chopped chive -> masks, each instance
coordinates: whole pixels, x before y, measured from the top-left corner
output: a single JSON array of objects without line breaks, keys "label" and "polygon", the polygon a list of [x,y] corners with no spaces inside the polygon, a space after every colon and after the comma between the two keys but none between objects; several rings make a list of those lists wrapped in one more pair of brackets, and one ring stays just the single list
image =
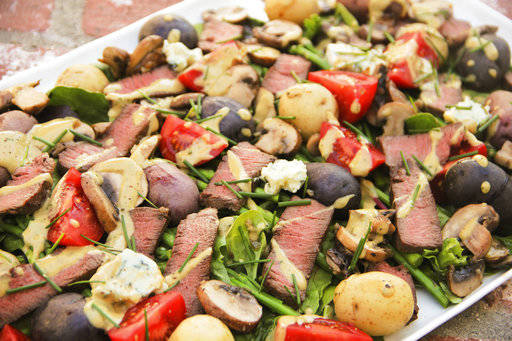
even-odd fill
[{"label": "chopped chive", "polygon": [[227,137],[219,132],[216,131],[209,127],[206,127],[206,131],[207,130],[215,134],[216,135],[221,137],[227,140],[230,144],[235,145],[237,145],[237,142]]},{"label": "chopped chive", "polygon": [[34,269],[53,287],[59,294],[60,292],[61,294],[62,290],[50,277],[46,275],[36,262],[34,262],[33,265]]},{"label": "chopped chive", "polygon": [[95,280],[84,280],[82,281],[78,281],[68,284],[67,285],[67,286],[71,286],[83,284],[100,283],[106,283],[105,281]]},{"label": "chopped chive", "polygon": [[407,161],[404,155],[403,151],[400,151],[400,153],[405,169],[408,176],[412,175],[411,174]]},{"label": "chopped chive", "polygon": [[465,106],[451,105],[447,105],[444,107],[449,108],[454,108],[458,110],[470,110],[473,108],[470,106]]},{"label": "chopped chive", "polygon": [[273,118],[277,118],[283,120],[292,120],[296,119],[296,116],[276,116]]},{"label": "chopped chive", "polygon": [[368,43],[372,43],[371,42],[373,31],[374,24],[373,20],[370,20],[368,26],[368,30],[366,40]]},{"label": "chopped chive", "polygon": [[355,251],[350,264],[347,271],[351,272],[355,269],[358,260],[361,254],[364,249],[365,244],[371,231],[371,222],[370,222],[366,233],[363,238],[361,238]]},{"label": "chopped chive", "polygon": [[124,215],[121,215],[121,219],[123,234],[127,248],[129,248],[133,250],[134,251],[133,247],[131,244],[131,240],[128,234],[124,218]]},{"label": "chopped chive", "polygon": [[241,238],[242,238],[242,242],[247,250],[251,257],[252,258],[254,258],[255,257],[253,247],[252,249],[250,241],[247,237],[243,231],[243,230],[242,226],[238,226],[238,228]]},{"label": "chopped chive", "polygon": [[262,263],[266,263],[272,261],[269,259],[264,259],[262,260],[254,260],[239,262],[234,263],[226,265],[228,266],[226,267],[232,267],[249,264]]},{"label": "chopped chive", "polygon": [[482,50],[486,47],[492,42],[490,41],[486,41],[485,43],[481,44],[477,47],[469,51],[472,53],[476,52],[480,50]]},{"label": "chopped chive", "polygon": [[486,129],[494,122],[498,119],[499,119],[499,115],[495,115],[490,118],[483,124],[478,129],[476,133],[478,134],[482,132]]},{"label": "chopped chive", "polygon": [[275,225],[276,221],[275,222],[276,218],[276,214],[277,214],[276,210],[274,210],[272,216],[271,227],[272,229]]},{"label": "chopped chive", "polygon": [[262,199],[268,200],[273,198],[274,196],[273,194],[263,193],[248,192],[240,191],[239,194],[245,197],[253,198]]},{"label": "chopped chive", "polygon": [[158,105],[156,101],[155,100],[151,98],[146,94],[142,91],[138,89],[137,91],[147,100],[151,103],[155,105]]},{"label": "chopped chive", "polygon": [[200,96],[197,98],[197,102],[194,102],[191,98],[189,102],[195,113],[197,118],[201,119],[202,107],[202,96]]},{"label": "chopped chive", "polygon": [[299,206],[311,205],[311,200],[307,199],[303,200],[299,200],[283,201],[278,203],[278,207],[282,207]]},{"label": "chopped chive", "polygon": [[290,73],[291,75],[298,84],[304,83],[304,80],[298,77],[298,75],[294,72],[296,71],[291,70]]},{"label": "chopped chive", "polygon": [[167,292],[171,290],[175,287],[181,282],[179,280],[177,281],[170,286],[170,287],[163,291],[166,292]]},{"label": "chopped chive", "polygon": [[58,135],[54,141],[52,141],[53,146],[52,147],[48,146],[43,149],[43,152],[48,152],[52,150],[61,140],[68,131],[69,130],[65,129]]},{"label": "chopped chive", "polygon": [[51,222],[44,228],[47,229],[54,225],[54,224],[68,212],[71,210],[71,207],[67,209]]},{"label": "chopped chive", "polygon": [[378,199],[384,204],[389,207],[390,207],[391,204],[389,195],[381,190],[377,187],[375,187],[375,189],[377,193]]},{"label": "chopped chive", "polygon": [[446,60],[446,58],[437,47],[432,40],[428,37],[426,39],[430,46],[434,49],[436,53],[440,58],[443,64]]},{"label": "chopped chive", "polygon": [[221,117],[224,115],[220,114],[216,114],[218,115],[213,115],[208,117],[196,120],[195,123],[203,123],[203,122],[211,120],[215,118]]},{"label": "chopped chive", "polygon": [[233,37],[222,41],[216,42],[216,44],[223,44],[231,41],[238,40],[244,37],[242,36],[244,35],[238,35]]},{"label": "chopped chive", "polygon": [[42,281],[26,285],[6,290],[6,294],[11,294],[25,290],[26,290],[42,286],[46,284],[47,283],[46,279],[45,281]]},{"label": "chopped chive", "polygon": [[268,268],[265,272],[262,278],[262,279],[261,283],[259,287],[261,288],[259,290],[260,292],[263,287],[265,281],[274,263],[274,260],[272,260],[269,267]]},{"label": "chopped chive", "polygon": [[137,194],[142,198],[154,208],[157,208],[158,210],[158,207],[146,197],[141,194],[141,193],[137,191]]},{"label": "chopped chive", "polygon": [[82,234],[80,234],[81,237],[93,243],[94,244],[105,247],[106,248],[112,248],[108,245],[97,241],[95,241]]},{"label": "chopped chive", "polygon": [[286,285],[283,285],[283,286],[289,294],[292,298],[293,297],[295,296],[291,291]]},{"label": "chopped chive", "polygon": [[384,31],[384,34],[386,38],[389,42],[394,43],[395,41],[394,37],[388,32],[386,31]]},{"label": "chopped chive", "polygon": [[110,322],[117,328],[120,328],[119,324],[117,323],[107,314],[100,308],[94,303],[91,304],[92,308],[94,309]]},{"label": "chopped chive", "polygon": [[420,168],[424,171],[431,177],[433,177],[433,175],[432,173],[425,164],[414,155],[411,155],[411,156],[418,164]]},{"label": "chopped chive", "polygon": [[362,137],[366,139],[367,140],[369,140],[363,132],[355,126],[347,121],[344,120],[343,123],[353,132],[357,135]]},{"label": "chopped chive", "polygon": [[47,147],[53,148],[55,145],[53,143],[46,140],[42,138],[36,136],[32,136],[32,139],[36,140],[43,143],[47,145]]},{"label": "chopped chive", "polygon": [[51,254],[56,248],[57,247],[64,236],[66,234],[62,233],[61,234],[53,245],[48,251],[47,254]]},{"label": "chopped chive", "polygon": [[193,248],[187,256],[187,257],[183,263],[180,267],[178,271],[180,274],[184,268],[189,261],[190,259],[197,249],[199,245],[199,241],[198,243],[197,241]]},{"label": "chopped chive", "polygon": [[135,237],[132,233],[131,239],[130,237],[131,245],[130,243],[131,247],[130,247],[133,251],[137,252],[136,245]]},{"label": "chopped chive", "polygon": [[102,143],[91,138],[87,136],[77,132],[75,130],[71,129],[69,131],[76,137],[77,137],[80,139],[90,143],[101,147],[103,145]]},{"label": "chopped chive", "polygon": [[[223,181],[226,182],[228,184],[233,184],[244,183],[251,182],[252,180],[251,178],[247,178],[247,179],[234,180],[230,181]],[[222,182],[215,182],[215,185],[220,186],[224,185],[223,184]]]},{"label": "chopped chive", "polygon": [[414,99],[410,96],[408,96],[408,98],[413,108],[414,112],[418,112],[418,110],[415,103]]},{"label": "chopped chive", "polygon": [[160,112],[166,114],[170,114],[175,115],[179,117],[181,117],[185,114],[184,113],[176,111],[160,108],[155,108],[153,107],[152,109],[158,112]]},{"label": "chopped chive", "polygon": [[106,249],[100,249],[101,252],[105,252],[116,256],[119,254],[117,253],[116,252],[119,252],[119,251],[114,252],[114,250],[112,249],[108,249],[104,248]]},{"label": "chopped chive", "polygon": [[296,294],[297,305],[300,306],[301,304],[300,291],[297,283],[295,274],[292,274],[292,279]]},{"label": "chopped chive", "polygon": [[411,201],[411,206],[414,207],[415,201],[416,201],[419,194],[420,186],[420,184],[417,184],[414,191]]},{"label": "chopped chive", "polygon": [[222,180],[221,183],[233,193],[237,198],[241,199],[244,197],[239,193],[241,192],[236,191],[233,187],[226,182],[227,181]]},{"label": "chopped chive", "polygon": [[183,164],[187,166],[193,174],[201,180],[207,183],[210,181],[187,160],[185,160],[184,159]]},{"label": "chopped chive", "polygon": [[417,84],[424,80],[433,75],[433,73],[427,73],[420,77],[415,80],[414,83]]},{"label": "chopped chive", "polygon": [[304,181],[303,197],[305,197],[307,193],[308,184],[309,180],[309,177],[307,175],[305,182]]},{"label": "chopped chive", "polygon": [[453,156],[448,159],[449,161],[453,161],[461,159],[466,157],[471,156],[478,154],[478,151],[475,150],[475,151],[470,152],[459,155]]},{"label": "chopped chive", "polygon": [[147,315],[147,311],[148,310],[144,309],[144,313],[145,329],[145,339],[146,341],[150,341],[149,332],[148,319]]}]

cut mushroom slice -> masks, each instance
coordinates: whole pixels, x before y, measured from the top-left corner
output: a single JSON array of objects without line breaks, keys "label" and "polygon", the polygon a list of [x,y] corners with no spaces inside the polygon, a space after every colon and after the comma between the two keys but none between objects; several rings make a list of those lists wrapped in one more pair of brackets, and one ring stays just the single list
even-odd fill
[{"label": "cut mushroom slice", "polygon": [[223,21],[230,23],[238,23],[248,18],[248,13],[246,9],[242,7],[238,6],[226,6],[228,7],[223,7],[216,9],[212,9],[204,11],[202,15],[204,21],[214,20]]},{"label": "cut mushroom slice", "polygon": [[468,295],[476,289],[482,284],[483,276],[485,268],[485,264],[483,260],[464,267],[456,269],[452,266],[450,268],[447,274],[447,278],[450,290],[456,295],[460,297],[464,297]]},{"label": "cut mushroom slice", "polygon": [[274,20],[267,22],[264,26],[254,27],[253,32],[254,36],[258,39],[258,41],[266,45],[277,48],[283,48],[289,45],[291,42],[299,40],[302,35],[302,30],[300,26],[292,22],[284,20]]},{"label": "cut mushroom slice", "polygon": [[337,235],[338,241],[350,251],[355,252],[360,240],[364,237],[367,232],[369,226],[371,225],[371,231],[365,244],[364,249],[359,257],[373,262],[379,262],[384,260],[391,255],[391,251],[388,249],[379,245],[384,241],[384,235],[391,234],[395,231],[395,227],[390,220],[390,217],[395,214],[395,210],[360,209],[358,210],[350,210],[348,223],[346,227],[341,226],[338,230]]},{"label": "cut mushroom slice", "polygon": [[208,314],[218,318],[224,322],[227,326],[239,332],[246,333],[253,329],[258,323],[262,315],[262,307],[252,295],[244,289],[230,285],[218,280],[211,280],[209,281],[203,281],[197,290],[197,295],[204,309]]},{"label": "cut mushroom slice", "polygon": [[158,66],[166,63],[166,58],[162,51],[163,42],[163,38],[157,35],[150,35],[141,40],[130,56],[126,71],[126,75],[132,75],[137,73],[146,72],[151,70]]},{"label": "cut mushroom slice", "polygon": [[348,277],[349,273],[348,268],[350,264],[352,258],[352,254],[348,250],[342,246],[338,246],[327,250],[326,255],[326,261],[329,267],[335,275],[340,275],[344,278]]},{"label": "cut mushroom slice", "polygon": [[39,83],[34,83],[20,88],[16,87],[11,91],[13,96],[12,100],[12,104],[16,105],[23,111],[29,114],[34,115],[38,114],[42,109],[46,107],[49,102],[49,97],[43,92],[39,91],[33,88]]},{"label": "cut mushroom slice", "polygon": [[494,237],[493,236],[491,246],[484,259],[486,263],[493,267],[497,264],[499,264],[508,257],[512,255],[509,249],[503,245],[503,243]]},{"label": "cut mushroom slice", "polygon": [[256,45],[248,45],[248,54],[252,62],[261,65],[268,67],[272,66],[280,55],[281,53],[280,51],[274,48],[255,44]]},{"label": "cut mushroom slice", "polygon": [[119,213],[116,207],[114,206],[101,187],[103,180],[100,175],[91,171],[82,174],[81,181],[82,189],[89,200],[98,218],[106,232],[112,232],[116,227],[119,221]]},{"label": "cut mushroom slice", "polygon": [[456,211],[454,215],[450,218],[443,228],[442,233],[443,240],[449,238],[460,238],[462,242],[473,254],[475,259],[481,259],[486,255],[491,247],[492,237],[490,232],[494,230],[499,225],[499,216],[490,205],[483,203],[481,204],[474,204],[468,205]]},{"label": "cut mushroom slice", "polygon": [[314,156],[320,156],[319,144],[321,136],[319,133],[315,133],[309,138],[306,144],[306,148],[309,153]]},{"label": "cut mushroom slice", "polygon": [[386,122],[383,128],[383,136],[397,136],[404,135],[404,121],[415,114],[413,108],[408,104],[400,102],[391,102],[384,105],[378,110],[377,115],[377,120],[380,121],[386,121]]},{"label": "cut mushroom slice", "polygon": [[130,59],[130,55],[125,50],[115,47],[106,47],[103,51],[102,55],[102,59],[100,61],[110,66],[113,76],[118,79],[124,76],[128,63]]},{"label": "cut mushroom slice", "polygon": [[260,87],[255,100],[255,108],[253,118],[256,122],[261,125],[264,120],[268,118],[275,117],[276,115],[276,111],[274,103],[274,95],[268,90],[263,87]]},{"label": "cut mushroom slice", "polygon": [[292,154],[298,151],[302,142],[302,137],[294,127],[280,119],[276,118],[268,118],[262,123],[261,127],[263,130],[261,137],[255,145],[264,152],[274,155],[285,155]]}]

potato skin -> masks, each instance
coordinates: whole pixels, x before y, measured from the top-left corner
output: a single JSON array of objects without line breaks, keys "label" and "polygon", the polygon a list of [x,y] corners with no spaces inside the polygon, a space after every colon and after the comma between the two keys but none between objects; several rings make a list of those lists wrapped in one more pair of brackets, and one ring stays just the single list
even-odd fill
[{"label": "potato skin", "polygon": [[265,0],[265,10],[270,20],[278,19],[282,19],[294,22],[298,24],[302,24],[303,20],[308,17],[312,14],[321,12],[317,0]]},{"label": "potato skin", "polygon": [[84,64],[77,64],[67,68],[57,79],[56,86],[63,86],[80,88],[90,92],[102,92],[105,86],[110,83],[104,73],[98,68],[92,65]]},{"label": "potato skin", "polygon": [[294,116],[296,118],[290,121],[299,131],[306,140],[315,133],[319,133],[322,123],[331,120],[337,120],[338,116],[338,108],[337,103],[333,95],[326,88],[319,84],[313,83],[304,83],[302,84],[297,84],[287,89],[280,97],[278,110],[280,116]]},{"label": "potato skin", "polygon": [[407,282],[397,276],[382,272],[374,271],[361,274],[355,274],[344,280],[336,287],[334,296],[335,310],[337,319],[341,321],[351,323],[360,329],[373,336],[389,335],[403,328],[410,319],[413,313],[414,307],[414,301],[412,291]]},{"label": "potato skin", "polygon": [[196,315],[183,320],[177,327],[168,340],[171,341],[200,341],[204,340],[217,341],[234,341],[234,337],[228,327],[218,319],[209,315]]},{"label": "potato skin", "polygon": [[198,36],[196,31],[192,24],[191,24],[185,19],[179,16],[175,15],[164,14],[162,15],[156,16],[147,21],[142,27],[139,33],[139,41],[150,35],[158,35],[165,39],[167,39],[171,30],[176,30],[180,31],[180,41],[191,49],[197,47],[198,41]]}]

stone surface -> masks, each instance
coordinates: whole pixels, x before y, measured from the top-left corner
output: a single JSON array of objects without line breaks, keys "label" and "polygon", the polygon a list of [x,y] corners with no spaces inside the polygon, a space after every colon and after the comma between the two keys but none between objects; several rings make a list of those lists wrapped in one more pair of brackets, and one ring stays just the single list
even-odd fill
[{"label": "stone surface", "polygon": [[53,10],[54,0],[0,0],[0,29],[24,31],[45,31],[50,25],[50,18]]}]

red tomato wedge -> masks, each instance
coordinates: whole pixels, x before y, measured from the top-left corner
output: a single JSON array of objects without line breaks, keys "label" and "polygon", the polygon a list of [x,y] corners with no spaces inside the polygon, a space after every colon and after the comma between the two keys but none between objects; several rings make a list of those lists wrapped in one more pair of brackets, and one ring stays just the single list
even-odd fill
[{"label": "red tomato wedge", "polygon": [[160,294],[144,299],[128,310],[125,314],[119,328],[113,328],[108,331],[108,335],[112,341],[141,341],[146,339],[145,332],[146,334],[145,310],[147,317],[147,327],[150,341],[165,341],[184,318],[186,313],[185,301],[180,293],[172,291]]},{"label": "red tomato wedge", "polygon": [[178,77],[179,81],[186,87],[191,90],[199,92],[203,90],[203,87],[198,80],[199,79],[203,76],[203,72],[202,71],[198,69],[191,68],[187,70],[186,70],[181,74]]},{"label": "red tomato wedge", "polygon": [[92,240],[97,241],[102,237],[104,231],[97,218],[96,215],[82,189],[81,184],[81,173],[73,167],[64,175],[62,180],[60,201],[61,205],[56,215],[51,217],[51,221],[58,219],[50,228],[47,237],[49,241],[55,243],[64,232],[64,235],[58,244],[65,246],[83,246],[93,244],[81,236],[82,234]]},{"label": "red tomato wedge", "polygon": [[349,324],[342,322],[314,316],[301,316],[297,317],[291,316],[283,316],[278,319],[276,327],[275,338],[276,341],[341,341],[345,340],[364,341],[372,341],[371,337],[357,328]]},{"label": "red tomato wedge", "polygon": [[5,325],[1,331],[0,334],[0,341],[29,341],[29,338],[24,334],[13,327],[9,325]]},{"label": "red tomato wedge", "polygon": [[308,78],[310,81],[318,83],[327,88],[335,97],[338,104],[340,121],[346,120],[351,123],[362,119],[371,105],[375,96],[377,90],[378,78],[373,76],[369,76],[364,74],[345,71],[316,71],[309,73]]},{"label": "red tomato wedge", "polygon": [[162,127],[161,132],[162,138],[160,144],[160,150],[162,154],[166,159],[182,164],[185,159],[193,165],[199,165],[211,160],[221,153],[228,145],[227,141],[202,127],[198,124],[193,122],[183,120],[173,115],[168,115]]}]

